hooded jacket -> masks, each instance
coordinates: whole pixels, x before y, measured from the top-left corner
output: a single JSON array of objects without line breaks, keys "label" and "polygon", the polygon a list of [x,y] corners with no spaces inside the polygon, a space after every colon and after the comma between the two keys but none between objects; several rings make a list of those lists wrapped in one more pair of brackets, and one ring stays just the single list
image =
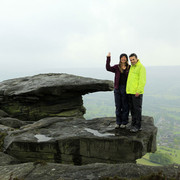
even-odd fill
[{"label": "hooded jacket", "polygon": [[131,65],[131,66],[128,77],[127,82],[126,89],[126,93],[129,94],[135,94],[137,93],[142,94],[144,93],[144,89],[146,82],[146,70],[144,66],[143,66],[139,60],[138,61],[135,65]]}]

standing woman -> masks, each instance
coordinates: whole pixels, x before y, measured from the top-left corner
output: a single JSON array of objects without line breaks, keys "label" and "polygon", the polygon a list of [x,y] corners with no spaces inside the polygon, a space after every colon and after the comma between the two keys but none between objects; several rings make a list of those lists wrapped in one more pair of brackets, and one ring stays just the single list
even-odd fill
[{"label": "standing woman", "polygon": [[120,55],[120,59],[119,64],[113,65],[115,66],[110,66],[111,56],[111,55],[109,52],[107,56],[106,66],[106,70],[111,72],[115,73],[114,84],[114,95],[116,110],[116,124],[115,128],[125,128],[127,123],[128,123],[129,108],[128,107],[128,98],[126,92],[126,84],[130,66],[129,67],[128,60],[128,56],[125,54],[124,53]]}]

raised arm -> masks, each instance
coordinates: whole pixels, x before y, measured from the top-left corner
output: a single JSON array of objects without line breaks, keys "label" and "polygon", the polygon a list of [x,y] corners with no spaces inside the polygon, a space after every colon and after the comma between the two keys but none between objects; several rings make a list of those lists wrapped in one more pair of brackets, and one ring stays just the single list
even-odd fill
[{"label": "raised arm", "polygon": [[107,56],[106,63],[106,70],[111,72],[115,72],[115,70],[114,66],[110,66],[111,57],[111,53],[109,52]]}]

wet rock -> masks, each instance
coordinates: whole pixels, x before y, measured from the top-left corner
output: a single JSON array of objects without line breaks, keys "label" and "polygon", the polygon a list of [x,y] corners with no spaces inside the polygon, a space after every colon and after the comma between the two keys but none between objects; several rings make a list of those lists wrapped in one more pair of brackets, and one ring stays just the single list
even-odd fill
[{"label": "wet rock", "polygon": [[5,137],[4,146],[6,153],[18,159],[22,162],[35,161],[38,159],[48,162],[54,162],[59,163],[80,165],[99,162],[108,163],[120,163],[135,162],[139,158],[140,158],[148,152],[156,152],[156,139],[157,129],[154,125],[152,117],[143,116],[142,124],[143,130],[136,133],[129,132],[129,129],[120,129],[116,130],[114,129],[115,123],[115,118],[101,118],[90,120],[85,120],[81,118],[65,118],[56,117],[46,118],[29,125],[23,126],[18,130],[12,131]]},{"label": "wet rock", "polygon": [[27,121],[35,121],[41,119],[45,117],[59,116],[60,117],[64,116],[69,117],[83,117],[85,110],[82,99],[82,95],[89,93],[100,91],[110,91],[113,89],[113,85],[112,81],[102,80],[95,79],[66,74],[42,74],[29,77],[18,78],[4,81],[0,83],[0,105],[1,109],[7,113],[12,117],[22,120]]}]

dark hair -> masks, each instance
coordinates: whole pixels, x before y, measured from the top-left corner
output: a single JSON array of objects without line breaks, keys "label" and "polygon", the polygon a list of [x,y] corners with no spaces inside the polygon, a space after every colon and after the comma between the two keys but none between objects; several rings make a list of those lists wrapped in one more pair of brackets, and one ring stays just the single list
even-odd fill
[{"label": "dark hair", "polygon": [[134,53],[130,54],[129,57],[131,57],[135,56],[136,60],[137,59],[137,55]]},{"label": "dark hair", "polygon": [[123,53],[120,55],[120,61],[122,57],[125,56],[128,62],[128,58],[127,54]]},{"label": "dark hair", "polygon": [[127,54],[123,53],[120,55],[119,69],[122,74],[123,70],[121,66],[121,59],[124,55],[125,56],[127,61],[126,62],[126,67],[127,69],[125,70],[129,70],[128,58]]}]

